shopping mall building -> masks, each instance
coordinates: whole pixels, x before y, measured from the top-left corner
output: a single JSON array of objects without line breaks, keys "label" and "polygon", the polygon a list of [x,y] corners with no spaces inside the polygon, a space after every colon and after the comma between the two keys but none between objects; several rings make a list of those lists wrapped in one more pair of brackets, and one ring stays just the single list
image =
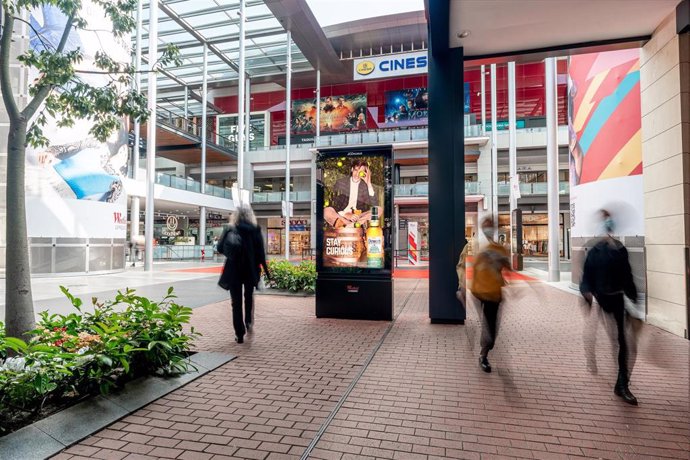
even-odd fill
[{"label": "shopping mall building", "polygon": [[[690,79],[688,35],[681,26],[688,0],[631,0],[634,18],[622,30],[581,32],[581,36],[558,39],[563,31],[553,30],[553,42],[509,42],[516,32],[531,36],[522,25],[506,26],[487,39],[490,30],[465,24],[487,24],[480,7],[469,2],[430,2],[425,11],[408,12],[321,27],[306,0],[247,0],[218,3],[193,0],[159,0],[156,14],[144,0],[140,27],[132,39],[132,58],[143,69],[163,44],[174,43],[181,51],[182,65],[160,69],[155,80],[142,78],[141,89],[155,95],[155,126],[130,124],[127,159],[119,169],[125,193],[108,203],[118,207],[88,215],[100,225],[81,225],[86,209],[67,206],[57,210],[37,192],[27,197],[33,273],[97,273],[123,269],[131,241],[145,233],[145,219],[153,219],[153,259],[200,258],[202,249],[207,254],[242,194],[231,192],[235,185],[247,192],[264,234],[269,255],[308,258],[315,247],[316,150],[328,146],[392,145],[394,157],[394,248],[402,260],[407,258],[407,227],[417,222],[422,258],[432,264],[430,198],[434,158],[444,158],[438,165],[463,165],[462,177],[439,180],[451,202],[458,188],[463,188],[464,219],[453,222],[448,233],[473,238],[483,216],[498,215],[499,238],[511,243],[511,210],[521,210],[521,254],[544,258],[548,252],[548,180],[557,176],[555,203],[560,259],[577,259],[586,238],[571,235],[573,213],[570,187],[588,181],[587,172],[570,166],[569,102],[572,57],[604,52],[621,53],[606,70],[615,80],[618,66],[632,62],[620,76],[636,69],[639,80],[636,89],[643,158],[624,175],[644,175],[655,174],[639,191],[647,230],[626,235],[637,277],[648,294],[650,319],[680,335],[687,334],[689,218],[687,200],[690,106],[687,83]],[[682,208],[669,213],[682,227],[671,250],[661,232],[676,227],[652,215],[672,201]],[[549,84],[554,91],[552,145],[558,166],[547,173]],[[447,148],[429,149],[434,120],[450,116],[450,127],[435,139],[448,139]],[[452,74],[439,63],[446,50],[460,53],[461,71]],[[671,142],[680,153],[651,161],[649,150],[664,142]],[[26,95],[27,72],[15,62],[19,92]],[[64,201],[81,201],[86,194],[60,174],[73,190]],[[617,156],[592,179],[604,177],[624,161]],[[443,86],[430,81],[429,68],[448,75]],[[31,31],[21,23],[16,38],[30,44]],[[155,165],[154,186],[146,188],[147,163]],[[520,9],[513,3],[499,19],[506,23]],[[613,12],[615,2],[601,1],[602,19]],[[678,103],[667,108],[668,100],[665,85],[671,85]],[[597,87],[586,94],[583,86],[578,98],[597,99]],[[6,137],[5,115],[0,111],[0,136]],[[550,7],[532,18],[547,23]],[[550,77],[543,58],[556,57]],[[457,242],[449,247],[438,246],[456,258]],[[63,223],[51,233],[47,219]],[[661,184],[671,172],[677,183]],[[433,98],[455,104],[452,111]],[[441,207],[444,196],[431,194]],[[444,162],[461,151],[462,159]],[[671,129],[678,131],[673,139],[666,139]],[[444,271],[454,267],[444,260]]]}]

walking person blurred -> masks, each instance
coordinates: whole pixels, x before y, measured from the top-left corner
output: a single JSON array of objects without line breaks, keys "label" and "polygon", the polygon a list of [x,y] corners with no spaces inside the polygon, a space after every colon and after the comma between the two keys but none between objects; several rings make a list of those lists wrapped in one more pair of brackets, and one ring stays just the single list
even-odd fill
[{"label": "walking person blurred", "polygon": [[[243,343],[245,332],[252,332],[253,307],[253,291],[258,285],[261,278],[261,269],[263,268],[265,275],[269,277],[262,235],[252,209],[247,205],[242,205],[231,215],[228,228],[224,231],[219,241],[219,249],[227,258],[218,284],[230,292],[236,343]],[[244,313],[241,305],[244,296]]]},{"label": "walking person blurred", "polygon": [[466,277],[467,259],[471,249],[470,243],[466,239],[462,250],[460,254],[458,262],[456,266],[456,271],[458,278],[458,289],[455,295],[465,308],[466,304],[466,292],[467,286]]},{"label": "walking person blurred", "polygon": [[471,287],[472,294],[481,302],[482,322],[482,332],[480,342],[481,349],[479,360],[480,367],[487,373],[491,372],[491,366],[488,360],[488,354],[494,347],[499,325],[499,309],[502,298],[502,288],[506,283],[502,273],[503,269],[511,270],[509,256],[505,248],[494,240],[495,226],[492,217],[486,217],[481,224],[481,229],[488,241],[487,245],[478,252],[473,264],[473,277]]},{"label": "walking person blurred", "polygon": [[581,293],[589,305],[596,299],[610,324],[610,333],[617,335],[619,349],[618,354],[618,377],[613,392],[627,403],[637,406],[637,398],[630,392],[629,383],[636,352],[635,340],[632,334],[626,331],[631,325],[631,319],[625,308],[625,295],[635,304],[637,301],[637,290],[633,280],[632,272],[626,248],[620,241],[612,236],[614,229],[614,222],[609,212],[601,209],[600,214],[606,235],[594,241],[587,253],[580,288]]}]

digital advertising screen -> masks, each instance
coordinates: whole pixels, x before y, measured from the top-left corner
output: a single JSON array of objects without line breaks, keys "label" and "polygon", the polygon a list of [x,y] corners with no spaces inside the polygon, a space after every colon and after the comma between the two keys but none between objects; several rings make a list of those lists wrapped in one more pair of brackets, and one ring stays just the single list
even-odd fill
[{"label": "digital advertising screen", "polygon": [[317,216],[318,220],[317,241],[317,267],[329,272],[372,273],[391,269],[391,232],[392,186],[390,182],[391,155],[389,150],[375,149],[358,151],[346,150],[319,152],[317,159]]},{"label": "digital advertising screen", "polygon": [[428,123],[428,93],[427,88],[412,88],[400,90],[390,91],[385,93],[385,98],[386,102],[385,109],[385,123],[388,125],[424,125]]},{"label": "digital advertising screen", "polygon": [[[367,103],[367,94],[356,94],[354,95],[342,95],[322,97],[319,105],[320,115],[320,129],[322,133],[335,132],[344,132],[362,129],[366,129]],[[305,134],[316,133],[316,99],[302,99],[293,101],[291,105],[291,134]]]}]

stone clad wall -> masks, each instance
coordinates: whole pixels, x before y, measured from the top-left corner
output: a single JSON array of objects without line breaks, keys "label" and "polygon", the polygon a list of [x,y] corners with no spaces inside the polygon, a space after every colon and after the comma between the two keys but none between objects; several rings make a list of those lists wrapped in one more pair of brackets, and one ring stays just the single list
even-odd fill
[{"label": "stone clad wall", "polygon": [[648,322],[681,336],[688,337],[687,325],[688,305],[688,250],[690,243],[690,40],[689,34],[677,35],[675,12],[667,18],[657,29],[652,38],[641,50],[641,97],[645,207],[645,228],[647,263],[648,307]]}]

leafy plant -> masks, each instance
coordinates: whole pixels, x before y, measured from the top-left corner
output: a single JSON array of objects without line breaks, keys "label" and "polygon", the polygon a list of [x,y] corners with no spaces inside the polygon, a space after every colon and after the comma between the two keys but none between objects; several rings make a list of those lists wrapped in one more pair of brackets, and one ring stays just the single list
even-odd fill
[{"label": "leafy plant", "polygon": [[[113,301],[99,303],[96,297],[92,299],[93,312],[82,312],[82,300],[73,296],[66,288],[60,287],[77,311],[64,315],[42,312],[36,329],[30,332],[32,339],[28,342],[18,338],[0,336],[0,434],[21,414],[26,418],[34,417],[47,403],[99,392],[106,393],[130,379],[145,375],[179,373],[187,371],[190,365],[188,358],[193,340],[200,335],[195,331],[185,332],[185,325],[189,323],[192,309],[176,304],[172,286],[160,303],[135,294],[134,290],[119,292]],[[13,357],[8,357],[7,350],[12,350]]]},{"label": "leafy plant", "polygon": [[314,261],[302,261],[299,265],[294,265],[290,262],[285,260],[272,260],[268,262],[271,279],[266,280],[267,285],[272,288],[297,292],[302,291],[308,293],[314,293],[316,286],[316,269]]}]

